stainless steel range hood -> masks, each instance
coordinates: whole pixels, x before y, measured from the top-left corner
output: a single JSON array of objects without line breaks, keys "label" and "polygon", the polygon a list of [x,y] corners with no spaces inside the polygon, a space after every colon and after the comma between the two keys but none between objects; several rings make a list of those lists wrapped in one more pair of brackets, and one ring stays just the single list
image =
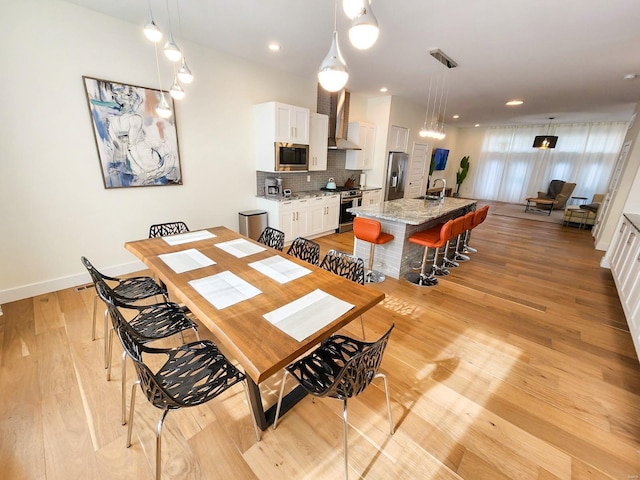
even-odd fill
[{"label": "stainless steel range hood", "polygon": [[333,150],[362,150],[359,146],[347,140],[349,116],[349,107],[350,93],[344,89],[337,92],[328,92],[318,85],[317,106],[317,112],[329,115],[329,123],[328,127],[329,131],[328,149]]}]

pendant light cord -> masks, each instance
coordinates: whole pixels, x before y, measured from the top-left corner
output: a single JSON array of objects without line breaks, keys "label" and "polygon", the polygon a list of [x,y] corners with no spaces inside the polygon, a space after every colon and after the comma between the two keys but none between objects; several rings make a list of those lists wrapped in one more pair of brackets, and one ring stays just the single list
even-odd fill
[{"label": "pendant light cord", "polygon": [[337,11],[338,1],[336,0],[334,2],[334,33],[337,32]]},{"label": "pendant light cord", "polygon": [[159,86],[161,93],[162,96],[164,96],[164,93],[162,89],[161,79],[159,67],[159,61],[157,47],[157,43],[154,43],[154,47],[155,53],[157,72],[158,76]]}]

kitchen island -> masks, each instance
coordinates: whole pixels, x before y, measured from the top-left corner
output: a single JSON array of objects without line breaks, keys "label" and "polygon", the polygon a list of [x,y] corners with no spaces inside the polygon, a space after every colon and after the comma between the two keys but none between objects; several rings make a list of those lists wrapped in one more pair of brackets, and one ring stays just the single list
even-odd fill
[{"label": "kitchen island", "polygon": [[[455,198],[445,197],[444,201],[429,199],[401,199],[384,202],[378,205],[355,207],[347,210],[357,216],[361,216],[377,220],[381,223],[382,231],[394,235],[394,240],[383,245],[379,245],[375,247],[374,269],[394,278],[399,279],[409,272],[419,268],[424,254],[424,248],[411,243],[406,240],[413,234],[462,215],[475,209],[477,201],[470,199]],[[370,244],[354,238],[354,254],[364,259],[367,265],[369,254]]]}]

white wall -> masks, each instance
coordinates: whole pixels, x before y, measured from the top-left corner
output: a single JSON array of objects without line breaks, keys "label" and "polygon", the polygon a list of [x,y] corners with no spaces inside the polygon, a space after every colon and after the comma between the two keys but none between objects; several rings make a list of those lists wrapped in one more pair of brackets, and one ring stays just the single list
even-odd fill
[{"label": "white wall", "polygon": [[[82,79],[83,75],[158,89],[158,82],[153,46],[142,36],[141,27],[56,0],[22,0],[5,3],[0,24],[0,41],[11,48],[0,49],[0,89],[5,93],[0,111],[2,156],[0,163],[0,226],[0,303],[89,281],[79,260],[85,254],[98,268],[111,272],[132,271],[140,265],[123,247],[125,241],[147,237],[149,224],[182,219],[193,229],[221,224],[237,230],[237,211],[254,208],[255,182],[252,136],[252,104],[273,100],[316,108],[316,79],[295,78],[196,45],[185,44],[189,64],[196,81],[186,88],[187,97],[175,106],[184,185],[104,190]],[[170,66],[161,59],[163,89],[170,84]]]}]

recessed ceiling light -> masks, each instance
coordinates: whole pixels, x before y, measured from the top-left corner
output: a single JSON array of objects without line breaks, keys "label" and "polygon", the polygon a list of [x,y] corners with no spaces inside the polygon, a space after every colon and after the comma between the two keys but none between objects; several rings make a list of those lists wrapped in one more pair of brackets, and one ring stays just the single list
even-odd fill
[{"label": "recessed ceiling light", "polygon": [[381,89],[380,87],[380,92],[385,93],[389,90],[388,89],[387,87],[382,87]]},{"label": "recessed ceiling light", "polygon": [[479,124],[475,124],[474,127],[478,127],[481,125]]},{"label": "recessed ceiling light", "polygon": [[454,119],[458,119],[460,116],[456,114],[455,116],[454,114],[452,118]]},{"label": "recessed ceiling light", "polygon": [[281,47],[279,44],[275,43],[271,43],[268,48],[272,51],[278,51],[282,48]]},{"label": "recessed ceiling light", "polygon": [[625,79],[632,80],[630,79],[635,79],[639,76],[636,74],[635,74],[629,73],[631,74],[625,74],[623,78]]},{"label": "recessed ceiling light", "polygon": [[505,105],[510,106],[516,106],[521,105],[525,102],[523,100],[515,99],[513,100],[507,101]]}]

